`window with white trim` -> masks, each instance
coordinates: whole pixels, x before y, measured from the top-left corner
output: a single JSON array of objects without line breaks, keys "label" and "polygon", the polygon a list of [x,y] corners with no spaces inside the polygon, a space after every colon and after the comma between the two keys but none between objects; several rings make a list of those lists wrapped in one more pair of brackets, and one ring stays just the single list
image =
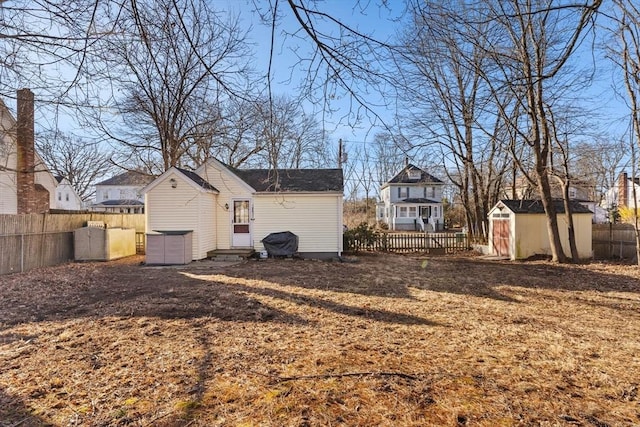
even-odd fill
[{"label": "window with white trim", "polygon": [[410,206],[408,210],[408,217],[412,217],[413,218],[417,217],[417,208],[414,206]]},{"label": "window with white trim", "polygon": [[407,208],[406,206],[402,207],[399,207],[398,210],[398,217],[402,218],[406,218],[408,213]]}]

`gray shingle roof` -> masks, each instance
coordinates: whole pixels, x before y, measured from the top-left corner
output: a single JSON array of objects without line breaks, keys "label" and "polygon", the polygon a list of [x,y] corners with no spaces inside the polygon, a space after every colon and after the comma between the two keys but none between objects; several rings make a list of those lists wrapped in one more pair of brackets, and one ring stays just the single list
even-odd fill
[{"label": "gray shingle roof", "polygon": [[230,168],[230,170],[258,192],[343,192],[343,174],[341,169],[279,169],[275,170],[271,169],[238,169]]},{"label": "gray shingle roof", "polygon": [[[396,183],[442,183],[442,181],[435,177],[429,174],[420,168],[417,167],[412,164],[409,164],[396,175],[392,179],[387,182],[387,184]],[[409,171],[420,171],[420,178],[409,178]]]},{"label": "gray shingle roof", "polygon": [[144,203],[138,200],[130,199],[120,199],[116,200],[107,200],[100,203],[95,204],[94,206],[142,206],[145,204]]},{"label": "gray shingle roof", "polygon": [[[506,199],[499,201],[515,213],[544,213],[544,208],[541,200],[531,200],[527,199],[523,200],[510,200]],[[573,213],[592,213],[588,208],[575,201],[571,201],[570,203]],[[554,199],[554,206],[557,213],[561,214],[565,213],[564,204],[563,200],[559,199]]]},{"label": "gray shingle roof", "polygon": [[407,198],[402,200],[401,201],[401,202],[408,203],[413,203],[432,204],[437,204],[441,203],[441,202],[430,199],[422,198]]},{"label": "gray shingle roof", "polygon": [[207,190],[219,191],[217,189],[201,177],[195,173],[195,172],[179,168],[175,168],[178,170],[194,182],[199,186]]},{"label": "gray shingle roof", "polygon": [[95,185],[111,185],[134,186],[144,186],[148,184],[154,180],[154,177],[140,172],[134,171],[127,171],[123,173],[112,177]]}]

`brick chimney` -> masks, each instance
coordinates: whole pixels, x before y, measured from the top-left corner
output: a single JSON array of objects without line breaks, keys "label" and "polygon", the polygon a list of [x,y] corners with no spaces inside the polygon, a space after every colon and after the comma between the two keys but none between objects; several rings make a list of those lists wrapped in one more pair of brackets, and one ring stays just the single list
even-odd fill
[{"label": "brick chimney", "polygon": [[628,177],[626,172],[624,172],[619,175],[618,180],[618,199],[617,201],[618,207],[623,207],[627,206],[628,196]]},{"label": "brick chimney", "polygon": [[17,91],[17,127],[16,131],[17,171],[17,214],[41,213],[49,210],[49,192],[41,186],[35,184],[35,177],[36,167],[35,163],[34,130],[34,94],[28,89],[21,89]]}]

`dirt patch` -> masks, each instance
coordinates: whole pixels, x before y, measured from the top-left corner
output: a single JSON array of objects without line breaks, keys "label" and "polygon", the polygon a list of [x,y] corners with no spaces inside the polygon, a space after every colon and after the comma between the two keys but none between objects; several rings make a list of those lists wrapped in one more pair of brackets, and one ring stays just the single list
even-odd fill
[{"label": "dirt patch", "polygon": [[542,261],[515,263],[469,257],[438,257],[371,255],[350,263],[286,260],[249,261],[233,265],[207,262],[176,268],[152,268],[141,265],[139,256],[114,262],[73,264],[0,277],[0,426],[77,425],[89,426],[334,425],[561,425],[628,426],[640,424],[640,275],[637,266],[598,263],[563,267]]}]

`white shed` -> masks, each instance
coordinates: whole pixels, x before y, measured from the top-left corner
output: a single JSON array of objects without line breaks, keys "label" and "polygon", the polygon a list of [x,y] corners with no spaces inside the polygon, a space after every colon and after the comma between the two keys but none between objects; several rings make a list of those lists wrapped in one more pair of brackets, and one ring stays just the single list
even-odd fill
[{"label": "white shed", "polygon": [[[547,228],[547,220],[541,200],[501,200],[489,211],[489,248],[494,255],[508,257],[512,260],[528,258],[535,255],[551,255],[551,248]],[[571,202],[573,220],[578,254],[581,259],[588,259],[592,257],[592,212],[582,205],[576,202]],[[557,214],[557,219],[563,250],[566,254],[570,254],[567,219],[564,214],[564,205],[562,200],[555,200],[554,204]]]}]

